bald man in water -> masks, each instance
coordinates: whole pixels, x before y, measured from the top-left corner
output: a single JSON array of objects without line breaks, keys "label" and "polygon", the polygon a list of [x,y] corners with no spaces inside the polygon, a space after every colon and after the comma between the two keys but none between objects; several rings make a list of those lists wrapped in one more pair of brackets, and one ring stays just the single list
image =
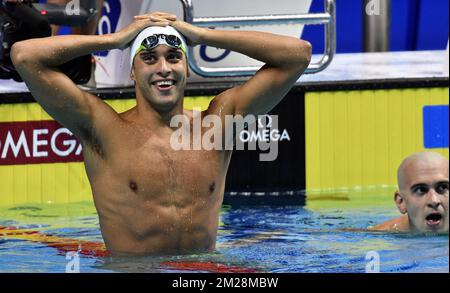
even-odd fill
[{"label": "bald man in water", "polygon": [[[12,51],[12,59],[16,68],[37,101],[53,118],[72,131],[82,143],[84,160],[99,217],[100,227],[107,249],[116,254],[179,254],[197,251],[210,251],[215,249],[219,215],[224,193],[226,175],[232,152],[227,149],[212,149],[177,151],[171,145],[171,138],[180,127],[171,126],[172,118],[183,114],[193,130],[194,113],[183,109],[184,91],[188,75],[187,56],[175,43],[179,43],[173,35],[153,35],[140,45],[142,49],[132,60],[131,78],[135,81],[137,106],[124,113],[118,113],[98,97],[82,90],[59,70],[58,66],[76,57],[93,52],[127,47],[141,31],[150,26],[172,27],[184,36],[191,46],[199,44],[236,51],[266,63],[253,77],[243,84],[225,91],[216,96],[205,111],[195,114],[204,117],[214,115],[225,125],[225,116],[248,115],[259,115],[267,113],[281,101],[308,66],[311,58],[311,44],[297,38],[252,31],[225,31],[197,27],[176,19],[175,15],[159,12],[136,16],[131,24],[117,33],[106,35],[70,35],[28,40],[14,44]],[[190,140],[202,139],[200,135],[214,128],[211,124]],[[221,128],[218,136],[222,137],[225,129]]]},{"label": "bald man in water", "polygon": [[389,231],[417,232],[422,233],[427,232],[448,233],[449,229],[449,217],[448,213],[449,203],[449,160],[438,153],[432,152],[422,152],[411,155],[404,160],[399,167],[397,175],[398,179],[398,191],[395,192],[395,202],[399,210],[404,216],[394,219],[371,228],[370,230]]}]

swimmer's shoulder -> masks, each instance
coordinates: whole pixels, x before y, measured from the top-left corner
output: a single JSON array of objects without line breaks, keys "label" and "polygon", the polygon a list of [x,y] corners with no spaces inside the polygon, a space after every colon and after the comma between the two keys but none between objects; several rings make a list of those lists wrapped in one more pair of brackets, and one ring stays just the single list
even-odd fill
[{"label": "swimmer's shoulder", "polygon": [[369,227],[368,230],[371,231],[386,231],[401,232],[405,232],[410,230],[408,217],[407,215],[403,215],[403,216],[396,218],[377,225],[373,227]]},{"label": "swimmer's shoulder", "polygon": [[221,117],[224,117],[224,115],[234,115],[235,113],[235,97],[232,96],[232,92],[231,90],[227,90],[223,92],[214,97],[211,101],[208,108],[205,112],[204,114],[207,115],[217,115]]},{"label": "swimmer's shoulder", "polygon": [[126,122],[125,123],[134,121],[137,114],[137,106],[136,106],[132,108],[120,113],[118,113],[118,117],[121,119],[118,121],[122,122]]}]

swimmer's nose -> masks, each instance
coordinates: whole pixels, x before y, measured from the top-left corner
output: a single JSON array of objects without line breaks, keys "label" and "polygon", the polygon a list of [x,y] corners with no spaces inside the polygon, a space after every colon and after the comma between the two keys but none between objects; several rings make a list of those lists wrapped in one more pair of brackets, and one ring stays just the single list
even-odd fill
[{"label": "swimmer's nose", "polygon": [[433,189],[431,189],[429,195],[428,204],[427,202],[428,207],[432,208],[433,209],[437,209],[441,203],[441,200],[438,193]]},{"label": "swimmer's nose", "polygon": [[157,65],[158,66],[157,69],[158,74],[165,77],[169,75],[171,72],[170,64],[164,59],[166,58],[160,58],[160,59]]}]

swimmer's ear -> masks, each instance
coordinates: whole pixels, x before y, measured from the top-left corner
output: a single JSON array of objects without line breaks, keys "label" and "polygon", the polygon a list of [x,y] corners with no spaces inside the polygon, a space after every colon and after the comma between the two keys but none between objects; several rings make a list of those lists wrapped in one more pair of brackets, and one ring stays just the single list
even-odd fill
[{"label": "swimmer's ear", "polygon": [[407,213],[407,210],[405,200],[404,201],[403,197],[399,191],[396,191],[394,197],[394,199],[398,209],[399,209],[400,213],[405,214]]},{"label": "swimmer's ear", "polygon": [[131,80],[134,80],[132,81],[136,82],[135,78],[134,67],[134,65],[131,70],[130,76]]},{"label": "swimmer's ear", "polygon": [[185,65],[186,63],[186,74],[188,78],[189,78],[191,74],[190,71],[190,67],[187,59]]}]

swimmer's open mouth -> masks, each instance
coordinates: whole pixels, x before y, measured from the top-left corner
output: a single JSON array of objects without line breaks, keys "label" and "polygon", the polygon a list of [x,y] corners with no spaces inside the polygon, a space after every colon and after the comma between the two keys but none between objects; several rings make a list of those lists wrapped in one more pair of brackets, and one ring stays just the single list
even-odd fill
[{"label": "swimmer's open mouth", "polygon": [[174,80],[158,80],[160,81],[156,81],[152,82],[152,85],[156,86],[159,90],[163,91],[166,90],[170,90],[176,83],[176,81]]},{"label": "swimmer's open mouth", "polygon": [[431,226],[435,226],[440,224],[442,219],[442,215],[441,214],[436,212],[437,213],[432,213],[427,216],[426,219],[427,225]]}]

